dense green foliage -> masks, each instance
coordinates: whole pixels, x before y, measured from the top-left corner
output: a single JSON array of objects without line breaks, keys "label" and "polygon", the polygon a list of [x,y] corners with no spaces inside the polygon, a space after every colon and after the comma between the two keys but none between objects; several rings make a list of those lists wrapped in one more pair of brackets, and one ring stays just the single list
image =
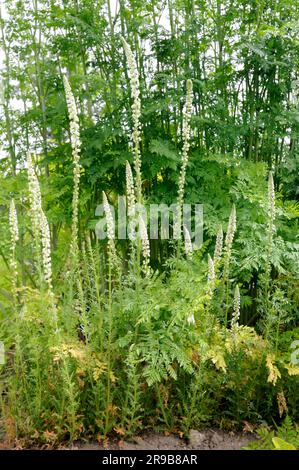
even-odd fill
[{"label": "dense green foliage", "polygon": [[[246,422],[278,421],[287,413],[295,423],[299,419],[298,366],[291,362],[292,343],[299,339],[298,241],[299,91],[298,1],[188,0],[149,1],[47,0],[21,1],[5,0],[0,22],[2,51],[0,117],[1,154],[0,163],[0,305],[1,339],[6,347],[6,364],[0,367],[0,428],[9,440],[24,438],[56,445],[59,441],[83,436],[130,435],[146,427],[188,432],[191,427],[212,423],[225,427],[241,426]],[[190,149],[183,200],[204,205],[204,245],[190,257],[184,256],[181,245],[163,240],[150,240],[151,276],[145,276],[141,269],[139,241],[133,250],[129,241],[119,240],[113,245],[95,239],[96,211],[104,190],[111,204],[116,204],[117,195],[126,193],[125,162],[135,163],[130,137],[134,125],[132,90],[122,36],[129,42],[137,63],[140,83],[142,195],[146,204],[176,201],[184,140],[183,129],[186,81],[191,78],[193,85]],[[81,133],[78,251],[74,243],[74,186],[70,123],[62,78],[66,73],[76,99]],[[35,153],[32,169],[40,184],[43,210],[50,225],[53,286],[49,287],[42,263],[45,231],[37,235],[28,185],[28,151]],[[20,235],[14,252],[8,217],[11,198],[15,201]],[[225,235],[224,251],[215,264],[215,275],[211,281],[210,260],[214,253],[217,233],[222,224]],[[227,241],[234,206],[238,223],[230,247]],[[236,308],[236,292],[240,292],[240,327],[231,325]]]}]

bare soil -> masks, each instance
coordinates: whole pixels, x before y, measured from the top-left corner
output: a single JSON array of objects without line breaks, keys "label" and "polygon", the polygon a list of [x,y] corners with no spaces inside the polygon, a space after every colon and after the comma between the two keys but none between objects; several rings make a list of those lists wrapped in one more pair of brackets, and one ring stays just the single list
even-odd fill
[{"label": "bare soil", "polygon": [[226,432],[210,429],[202,431],[191,430],[189,442],[174,435],[165,435],[152,432],[145,433],[141,436],[136,437],[130,441],[120,441],[116,443],[108,443],[104,446],[97,443],[79,443],[71,447],[75,450],[99,450],[103,449],[140,450],[240,450],[256,438],[251,434]]},{"label": "bare soil", "polygon": [[[76,442],[69,446],[64,445],[59,447],[60,450],[240,450],[246,446],[255,439],[254,435],[249,433],[226,432],[219,430],[210,429],[200,431],[190,430],[190,439],[187,441],[175,435],[168,435],[152,432],[147,432],[130,440],[108,440],[105,442]],[[0,442],[0,450],[18,450],[26,448],[21,442],[13,446],[9,445],[5,442]],[[30,449],[41,449],[41,447],[33,447]],[[43,448],[49,448],[48,446]]]}]

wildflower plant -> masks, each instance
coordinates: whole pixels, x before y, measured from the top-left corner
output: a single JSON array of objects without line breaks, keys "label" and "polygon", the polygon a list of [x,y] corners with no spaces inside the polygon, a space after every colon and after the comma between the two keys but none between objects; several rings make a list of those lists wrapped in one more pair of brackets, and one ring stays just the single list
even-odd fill
[{"label": "wildflower plant", "polygon": [[[51,239],[50,230],[47,218],[42,207],[42,200],[39,182],[34,169],[31,155],[28,151],[27,156],[27,168],[30,206],[33,231],[36,247],[38,268],[40,272],[40,282],[45,283],[47,289],[51,296],[53,294],[52,275],[51,246]],[[41,255],[40,252],[40,244],[41,246]]]},{"label": "wildflower plant", "polygon": [[239,326],[240,310],[240,292],[238,284],[237,284],[235,288],[234,297],[233,308],[233,312],[232,316],[231,325],[232,329]]},{"label": "wildflower plant", "polygon": [[136,235],[135,232],[136,207],[135,189],[134,186],[134,181],[132,172],[131,167],[128,161],[126,161],[126,191],[128,211],[129,224],[128,225],[128,236],[130,240],[134,240]]},{"label": "wildflower plant", "polygon": [[12,284],[12,292],[14,297],[14,301],[16,304],[17,296],[17,284],[18,272],[16,254],[16,249],[17,243],[19,239],[19,233],[17,213],[14,200],[12,198],[10,202],[9,215],[10,239],[11,243],[10,247],[11,249],[10,260],[10,264]]},{"label": "wildflower plant", "polygon": [[233,242],[236,229],[236,209],[234,204],[233,206],[230,214],[225,241],[225,255],[228,260],[226,258],[226,262],[229,261],[229,258],[231,255],[232,244]]},{"label": "wildflower plant", "polygon": [[270,170],[268,178],[268,190],[267,213],[267,249],[266,272],[267,282],[269,285],[270,278],[271,272],[270,274],[271,268],[271,260],[273,253],[273,236],[275,232],[275,217],[276,213],[275,202],[275,192],[273,176],[272,172]]},{"label": "wildflower plant", "polygon": [[207,278],[208,282],[208,293],[210,297],[211,298],[213,294],[213,291],[215,287],[215,278],[216,280],[215,271],[215,266],[213,258],[209,255],[208,256],[208,274]]},{"label": "wildflower plant", "polygon": [[67,106],[70,124],[70,134],[72,151],[73,165],[73,181],[74,185],[73,189],[72,210],[72,224],[71,247],[70,253],[75,257],[77,256],[78,246],[78,214],[79,194],[80,176],[81,172],[80,157],[81,146],[80,133],[79,121],[75,99],[73,94],[67,77],[64,74],[63,79]]},{"label": "wildflower plant", "polygon": [[44,278],[48,291],[51,292],[53,288],[52,283],[52,272],[51,249],[51,241],[50,230],[47,218],[43,210],[41,208],[40,217],[40,230],[41,234],[42,256]]},{"label": "wildflower plant", "polygon": [[143,217],[139,214],[139,219],[140,235],[142,247],[143,261],[143,271],[146,277],[150,274],[150,247],[147,230],[146,227]]},{"label": "wildflower plant", "polygon": [[192,257],[193,249],[192,243],[189,231],[185,225],[183,227],[184,238],[185,246],[185,253],[188,259]]},{"label": "wildflower plant", "polygon": [[183,114],[183,129],[182,127],[183,146],[181,156],[181,166],[178,184],[178,198],[177,202],[179,207],[180,213],[182,214],[184,198],[185,183],[186,175],[186,171],[188,163],[189,157],[190,140],[191,128],[190,123],[192,107],[193,92],[193,88],[192,81],[188,78],[186,85],[187,90],[185,106]]},{"label": "wildflower plant", "polygon": [[[142,192],[141,157],[141,110],[139,77],[135,57],[127,42],[123,40],[129,75],[133,125],[130,137],[133,154],[132,169],[128,161],[125,167],[127,213],[129,220],[130,251],[122,240],[116,242],[115,212],[104,191],[102,196],[106,225],[107,243],[95,239],[90,225],[83,230],[79,223],[80,158],[81,148],[79,122],[75,100],[67,77],[63,78],[69,117],[73,167],[73,186],[71,240],[70,248],[73,264],[65,270],[60,269],[60,255],[68,246],[68,226],[59,222],[60,235],[57,252],[51,254],[51,244],[55,247],[55,223],[50,227],[43,205],[39,182],[31,153],[27,155],[30,214],[33,230],[25,231],[25,245],[33,234],[36,247],[37,265],[40,282],[36,280],[36,263],[21,264],[20,251],[18,261],[23,271],[22,301],[18,306],[18,322],[3,321],[6,335],[11,341],[10,367],[5,370],[3,391],[0,395],[1,414],[7,433],[11,432],[13,442],[29,436],[47,446],[57,446],[61,440],[88,439],[104,439],[111,433],[122,438],[145,429],[175,430],[188,436],[189,430],[205,423],[226,423],[226,414],[234,416],[234,425],[264,416],[260,397],[269,392],[267,418],[272,416],[273,406],[270,400],[279,396],[280,415],[291,409],[289,387],[296,387],[288,380],[284,380],[288,372],[292,381],[299,373],[296,364],[286,363],[279,350],[281,328],[280,311],[287,309],[287,301],[279,288],[271,298],[271,316],[277,318],[275,335],[265,339],[251,327],[240,325],[240,285],[244,291],[253,279],[238,277],[231,262],[236,228],[236,207],[232,206],[225,239],[219,217],[206,226],[207,234],[213,236],[218,228],[214,252],[210,252],[210,239],[197,254],[193,253],[191,230],[180,219],[179,236],[183,232],[186,255],[172,256],[168,246],[164,255],[159,244],[150,243],[145,213],[141,213]],[[186,173],[188,165],[191,134],[192,82],[188,79],[183,121],[181,163],[176,201],[181,213],[184,205]],[[273,179],[270,173],[268,185],[267,222],[267,266],[265,270],[269,280],[274,245],[275,199]],[[16,293],[17,280],[16,247],[19,238],[16,208],[13,199],[10,204],[9,219],[11,254],[10,264]],[[55,319],[55,335],[51,324],[45,320],[47,312]],[[114,200],[115,194],[109,186],[109,199]],[[159,259],[158,269],[154,268],[154,255]],[[110,175],[105,175],[108,187]],[[228,326],[228,311],[232,320]]]},{"label": "wildflower plant", "polygon": [[221,258],[223,249],[223,230],[221,225],[217,233],[216,241],[215,245],[214,256],[213,261],[214,259],[214,263],[216,266],[219,262]]},{"label": "wildflower plant", "polygon": [[142,194],[142,187],[141,164],[141,154],[140,147],[141,137],[140,122],[141,112],[140,89],[138,69],[134,55],[128,43],[122,38],[123,45],[128,65],[128,72],[130,79],[132,103],[132,111],[133,129],[131,137],[133,147],[134,161],[134,165],[136,180],[136,190],[137,202],[141,204]]},{"label": "wildflower plant", "polygon": [[104,191],[103,192],[103,205],[107,223],[107,231],[108,245],[109,259],[112,265],[116,266],[117,264],[117,257],[115,245],[115,225],[114,220],[108,200],[106,195]]},{"label": "wildflower plant", "polygon": [[223,281],[223,298],[226,293],[226,303],[225,308],[226,312],[225,323],[227,325],[228,318],[229,300],[229,272],[232,249],[232,246],[236,230],[236,209],[234,204],[230,214],[225,240],[224,249],[223,272],[222,283]]},{"label": "wildflower plant", "polygon": [[28,181],[29,197],[31,217],[33,229],[33,233],[35,238],[36,243],[39,243],[40,239],[40,216],[42,208],[41,192],[37,176],[36,175],[31,153],[27,151],[27,171]]}]

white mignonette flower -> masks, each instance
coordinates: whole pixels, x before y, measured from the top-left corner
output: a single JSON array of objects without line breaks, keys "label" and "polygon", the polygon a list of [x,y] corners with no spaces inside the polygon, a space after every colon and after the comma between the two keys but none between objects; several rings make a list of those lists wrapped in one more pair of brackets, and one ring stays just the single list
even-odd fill
[{"label": "white mignonette flower", "polygon": [[[41,262],[43,269],[43,276],[52,300],[53,316],[55,327],[57,327],[57,314],[54,302],[54,298],[52,280],[51,244],[50,229],[46,216],[43,211],[42,206],[41,192],[37,176],[36,176],[32,160],[30,153],[28,151],[27,156],[27,171],[28,175],[29,197],[32,220],[34,236],[39,247],[41,242],[42,253]],[[38,260],[40,263],[40,256],[38,252]]]},{"label": "white mignonette flower", "polygon": [[188,258],[192,257],[193,249],[192,243],[189,231],[188,230],[184,224],[183,229],[185,245],[185,251],[186,255]]},{"label": "white mignonette flower", "polygon": [[106,218],[107,228],[108,246],[112,264],[118,269],[119,265],[116,250],[114,241],[115,237],[115,225],[114,220],[110,206],[106,195],[104,191],[103,192],[103,205]]},{"label": "white mignonette flower", "polygon": [[114,240],[115,236],[115,225],[113,217],[107,197],[104,191],[103,192],[103,205],[106,218],[107,226],[107,232],[108,240]]},{"label": "white mignonette flower", "polygon": [[142,246],[143,262],[143,270],[146,276],[150,274],[150,247],[146,226],[143,218],[140,214],[139,217],[139,226],[141,242]]},{"label": "white mignonette flower", "polygon": [[208,274],[207,278],[208,282],[208,293],[211,298],[212,298],[213,294],[215,278],[215,269],[214,262],[210,255],[208,253]]},{"label": "white mignonette flower", "polygon": [[227,232],[225,240],[226,251],[230,251],[233,241],[236,229],[236,209],[234,204],[233,206],[230,214]]},{"label": "white mignonette flower", "polygon": [[134,217],[136,208],[135,193],[133,176],[130,164],[126,160],[126,188],[128,207],[128,216],[130,217]]},{"label": "white mignonette flower", "polygon": [[140,204],[141,200],[141,169],[140,146],[141,135],[140,128],[141,105],[140,96],[140,88],[137,64],[133,53],[128,43],[122,38],[123,45],[128,65],[128,72],[130,81],[131,89],[131,94],[133,102],[132,106],[132,110],[133,128],[131,139],[134,150],[134,167],[136,175],[136,187],[137,199]]},{"label": "white mignonette flower", "polygon": [[72,206],[73,213],[72,216],[72,236],[71,251],[76,255],[78,243],[78,212],[79,190],[80,176],[81,172],[80,157],[81,146],[80,133],[79,121],[75,99],[68,80],[66,76],[63,76],[63,80],[66,100],[70,124],[70,133],[73,162],[73,178],[74,184]]},{"label": "white mignonette flower", "polygon": [[34,234],[38,241],[41,241],[42,253],[42,262],[44,279],[50,293],[52,293],[52,273],[51,250],[51,241],[49,225],[42,208],[42,203],[40,187],[33,165],[32,159],[30,154],[28,151],[27,158],[27,166],[30,203]]},{"label": "white mignonette flower", "polygon": [[232,316],[231,325],[232,328],[237,327],[239,326],[240,310],[240,293],[238,285],[236,285],[234,296],[233,308],[233,312]]},{"label": "white mignonette flower", "polygon": [[42,209],[41,211],[40,216],[41,244],[42,242],[42,257],[44,276],[49,291],[52,291],[52,273],[51,250],[51,242],[50,231],[48,221]]},{"label": "white mignonette flower", "polygon": [[208,255],[208,282],[211,283],[215,281],[215,271],[214,262],[210,255]]},{"label": "white mignonette flower", "polygon": [[17,279],[18,274],[17,269],[17,263],[15,254],[17,241],[19,240],[19,235],[17,215],[15,204],[12,198],[10,202],[9,215],[9,222],[11,241],[10,267],[12,272],[12,290],[15,295],[16,291]]},{"label": "white mignonette flower", "polygon": [[40,228],[40,213],[42,209],[42,204],[40,188],[38,180],[35,172],[34,167],[32,160],[31,154],[27,151],[27,172],[28,176],[29,198],[30,205],[33,227],[34,233],[37,238],[39,236]]},{"label": "white mignonette flower", "polygon": [[70,125],[70,130],[71,144],[73,152],[73,156],[74,162],[79,163],[81,143],[80,138],[80,132],[79,121],[76,104],[75,99],[73,94],[68,80],[66,76],[63,76],[63,80],[66,100]]},{"label": "white mignonette flower", "polygon": [[183,135],[183,147],[182,151],[181,160],[182,164],[179,177],[178,188],[178,203],[181,210],[183,204],[184,196],[184,191],[186,172],[189,156],[188,154],[190,146],[190,137],[191,129],[190,124],[192,104],[193,92],[192,80],[188,79],[187,82],[187,90],[185,108],[183,114],[183,129],[182,127]]},{"label": "white mignonette flower", "polygon": [[9,222],[11,237],[12,244],[14,247],[19,239],[19,234],[18,225],[17,214],[14,199],[11,199],[10,203],[9,216]]},{"label": "white mignonette flower", "polygon": [[220,227],[217,234],[215,246],[214,255],[214,264],[215,264],[221,259],[223,247],[223,230],[221,225]]}]

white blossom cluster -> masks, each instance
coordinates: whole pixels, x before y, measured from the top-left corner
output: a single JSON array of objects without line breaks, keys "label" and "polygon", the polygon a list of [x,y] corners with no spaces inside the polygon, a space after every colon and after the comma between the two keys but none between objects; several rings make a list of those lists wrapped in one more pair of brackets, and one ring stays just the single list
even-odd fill
[{"label": "white blossom cluster", "polygon": [[214,264],[216,265],[219,261],[221,259],[223,247],[223,230],[221,225],[220,227],[217,234],[215,246],[214,255]]},{"label": "white blossom cluster", "polygon": [[114,240],[115,238],[115,225],[113,217],[107,197],[104,191],[102,192],[103,196],[103,205],[106,218],[107,226],[107,234],[108,240],[109,254],[111,257],[112,265],[113,263],[116,267],[118,264],[117,256],[116,252]]},{"label": "white blossom cluster", "polygon": [[208,281],[208,294],[209,294],[211,298],[213,295],[214,286],[215,282],[215,269],[214,262],[211,256],[209,254],[208,256],[208,277],[207,275]]},{"label": "white blossom cluster", "polygon": [[240,310],[240,293],[238,285],[236,285],[234,296],[233,309],[232,319],[231,323],[231,327],[237,327],[239,326]]},{"label": "white blossom cluster", "polygon": [[73,178],[74,184],[72,206],[72,235],[71,250],[72,254],[76,254],[78,243],[78,212],[79,190],[81,168],[80,163],[80,152],[81,148],[80,133],[79,121],[75,99],[68,80],[66,76],[63,76],[63,80],[70,124],[70,133],[73,162]]},{"label": "white blossom cluster", "polygon": [[33,228],[35,237],[39,239],[40,227],[40,213],[42,209],[42,204],[40,188],[38,180],[35,171],[30,152],[27,152],[27,170],[28,180],[29,194],[29,198],[31,213]]},{"label": "white blossom cluster", "polygon": [[9,223],[11,236],[11,240],[14,247],[19,239],[19,234],[18,225],[17,214],[14,199],[11,199],[10,203],[9,216]]},{"label": "white blossom cluster", "polygon": [[139,214],[139,222],[140,236],[142,245],[143,265],[143,270],[145,275],[148,276],[150,273],[150,247],[147,230],[146,227],[143,217]]},{"label": "white blossom cluster", "polygon": [[236,229],[236,209],[234,204],[233,206],[230,214],[227,232],[225,240],[226,251],[229,252],[230,252],[232,245]]},{"label": "white blossom cluster", "polygon": [[214,262],[210,255],[208,255],[208,282],[211,283],[215,281],[215,271]]},{"label": "white blossom cluster", "polygon": [[126,160],[126,190],[128,206],[128,216],[130,217],[134,217],[136,208],[135,193],[133,176],[130,164]]},{"label": "white blossom cluster", "polygon": [[107,197],[104,191],[102,192],[103,196],[103,205],[107,223],[107,232],[108,240],[114,240],[115,236],[115,226],[114,221],[110,207]]},{"label": "white blossom cluster", "polygon": [[134,240],[136,237],[135,229],[136,209],[136,201],[135,194],[134,181],[132,172],[130,164],[126,161],[126,192],[128,208],[128,215],[129,219],[128,228],[128,236],[130,240]]},{"label": "white blossom cluster", "polygon": [[184,224],[183,229],[184,238],[185,248],[185,253],[188,258],[190,258],[192,257],[193,249],[192,243],[189,231]]},{"label": "white blossom cluster", "polygon": [[224,265],[223,276],[224,282],[228,282],[229,268],[231,253],[232,245],[236,229],[236,209],[234,204],[233,206],[230,215],[227,230],[225,241],[225,252]]},{"label": "white blossom cluster", "polygon": [[27,158],[27,171],[28,175],[29,197],[32,219],[34,234],[38,243],[41,241],[42,251],[42,260],[44,280],[50,293],[52,291],[52,273],[51,250],[51,242],[49,224],[42,208],[42,203],[40,187],[34,168],[30,153],[28,151]]},{"label": "white blossom cluster", "polygon": [[141,108],[140,93],[140,88],[139,81],[138,70],[135,58],[129,45],[123,37],[122,39],[123,45],[128,65],[128,72],[130,81],[132,101],[133,101],[131,109],[132,109],[133,129],[131,138],[134,151],[134,167],[136,175],[136,188],[137,200],[140,204],[141,200],[141,168],[140,145],[141,136],[140,125]]},{"label": "white blossom cluster", "polygon": [[13,291],[15,291],[17,279],[17,264],[15,254],[17,241],[19,240],[19,235],[17,215],[14,199],[11,199],[10,203],[9,214],[9,222],[11,241],[11,254],[10,265],[12,272],[13,287]]},{"label": "white blossom cluster", "polygon": [[191,129],[190,124],[192,105],[193,93],[193,89],[192,82],[189,78],[186,85],[187,87],[186,101],[184,110],[183,115],[183,140],[182,157],[181,159],[182,163],[179,177],[178,188],[178,203],[180,208],[182,207],[184,198],[184,191],[186,172],[189,156],[188,154],[190,146],[190,135]]},{"label": "white blossom cluster", "polygon": [[41,242],[42,244],[42,257],[44,277],[46,284],[50,293],[52,290],[52,273],[51,250],[51,242],[50,231],[48,221],[45,215],[43,210],[41,210],[40,217]]}]

